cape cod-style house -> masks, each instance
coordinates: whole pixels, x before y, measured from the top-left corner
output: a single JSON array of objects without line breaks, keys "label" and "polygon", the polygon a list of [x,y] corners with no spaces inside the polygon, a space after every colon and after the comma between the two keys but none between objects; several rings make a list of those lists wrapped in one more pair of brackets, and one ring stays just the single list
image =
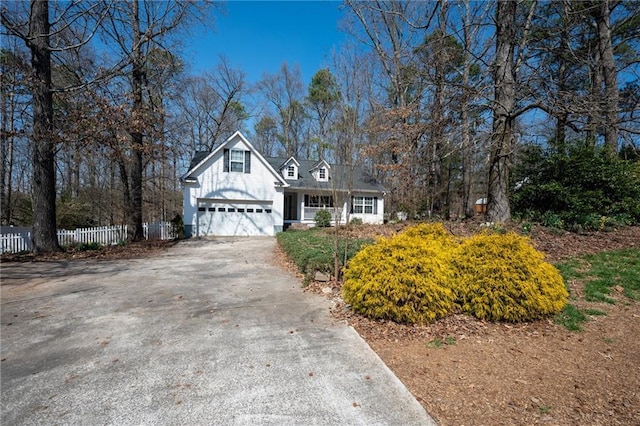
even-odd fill
[{"label": "cape cod-style house", "polygon": [[183,200],[185,231],[187,236],[241,236],[274,235],[294,223],[313,225],[316,212],[322,209],[328,210],[332,216],[332,223],[346,223],[347,216],[361,219],[363,223],[382,223],[384,214],[384,188],[366,175],[361,167],[330,164],[324,160],[316,161],[263,157],[239,131],[211,152],[196,152],[189,169],[181,179],[184,187]]}]

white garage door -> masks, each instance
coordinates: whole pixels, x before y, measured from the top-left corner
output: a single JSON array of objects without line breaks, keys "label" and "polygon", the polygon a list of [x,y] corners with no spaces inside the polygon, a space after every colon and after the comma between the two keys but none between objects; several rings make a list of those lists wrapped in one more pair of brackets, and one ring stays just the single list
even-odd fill
[{"label": "white garage door", "polygon": [[199,203],[198,214],[198,223],[197,236],[204,236],[210,235],[223,236],[249,236],[270,235],[274,235],[274,223],[272,209],[272,203],[268,202],[223,202],[203,201]]}]

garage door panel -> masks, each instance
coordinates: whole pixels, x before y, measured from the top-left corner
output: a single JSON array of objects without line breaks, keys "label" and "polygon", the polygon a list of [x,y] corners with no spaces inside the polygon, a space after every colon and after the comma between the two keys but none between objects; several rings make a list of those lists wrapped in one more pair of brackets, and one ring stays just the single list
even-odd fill
[{"label": "garage door panel", "polygon": [[273,235],[273,230],[274,222],[271,203],[264,203],[248,202],[246,203],[209,203],[199,208],[198,215],[198,236],[216,235],[223,236],[240,236]]}]

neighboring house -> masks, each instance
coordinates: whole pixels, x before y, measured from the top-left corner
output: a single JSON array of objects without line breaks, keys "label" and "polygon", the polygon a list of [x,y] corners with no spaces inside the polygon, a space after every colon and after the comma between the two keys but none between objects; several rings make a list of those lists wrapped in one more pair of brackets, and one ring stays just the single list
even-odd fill
[{"label": "neighboring house", "polygon": [[236,133],[212,152],[199,152],[194,156],[189,170],[181,179],[184,186],[183,201],[185,230],[186,236],[203,236],[208,235],[229,236],[274,235],[293,223],[314,224],[315,213],[322,209],[330,210],[334,224],[337,213],[341,223],[345,223],[348,209],[351,218],[358,217],[365,223],[382,223],[384,211],[384,189],[364,174],[361,167],[331,165],[323,160],[315,162],[262,157],[240,132]]}]

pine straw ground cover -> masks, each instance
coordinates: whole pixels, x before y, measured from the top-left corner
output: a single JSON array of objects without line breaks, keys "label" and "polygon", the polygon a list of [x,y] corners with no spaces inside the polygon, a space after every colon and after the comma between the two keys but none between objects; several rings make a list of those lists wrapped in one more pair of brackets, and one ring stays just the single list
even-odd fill
[{"label": "pine straw ground cover", "polygon": [[[602,312],[606,314],[590,316],[580,332],[571,331],[549,319],[521,324],[489,323],[461,315],[451,315],[429,326],[405,326],[386,321],[369,320],[345,308],[340,296],[339,283],[315,283],[308,290],[328,293],[328,286],[334,288],[330,296],[334,302],[333,315],[352,325],[402,381],[440,425],[633,425],[640,424],[640,303],[624,296],[622,288],[614,289],[611,296],[617,303],[587,302],[582,298],[585,281],[571,280],[572,304],[593,312]],[[554,264],[587,254],[632,247],[640,248],[640,227],[578,235],[534,226],[530,234],[533,244]],[[398,233],[404,225],[391,225],[382,227],[355,227],[349,232],[358,237]],[[470,235],[477,231],[479,223],[450,223],[445,226],[456,236]]]}]

